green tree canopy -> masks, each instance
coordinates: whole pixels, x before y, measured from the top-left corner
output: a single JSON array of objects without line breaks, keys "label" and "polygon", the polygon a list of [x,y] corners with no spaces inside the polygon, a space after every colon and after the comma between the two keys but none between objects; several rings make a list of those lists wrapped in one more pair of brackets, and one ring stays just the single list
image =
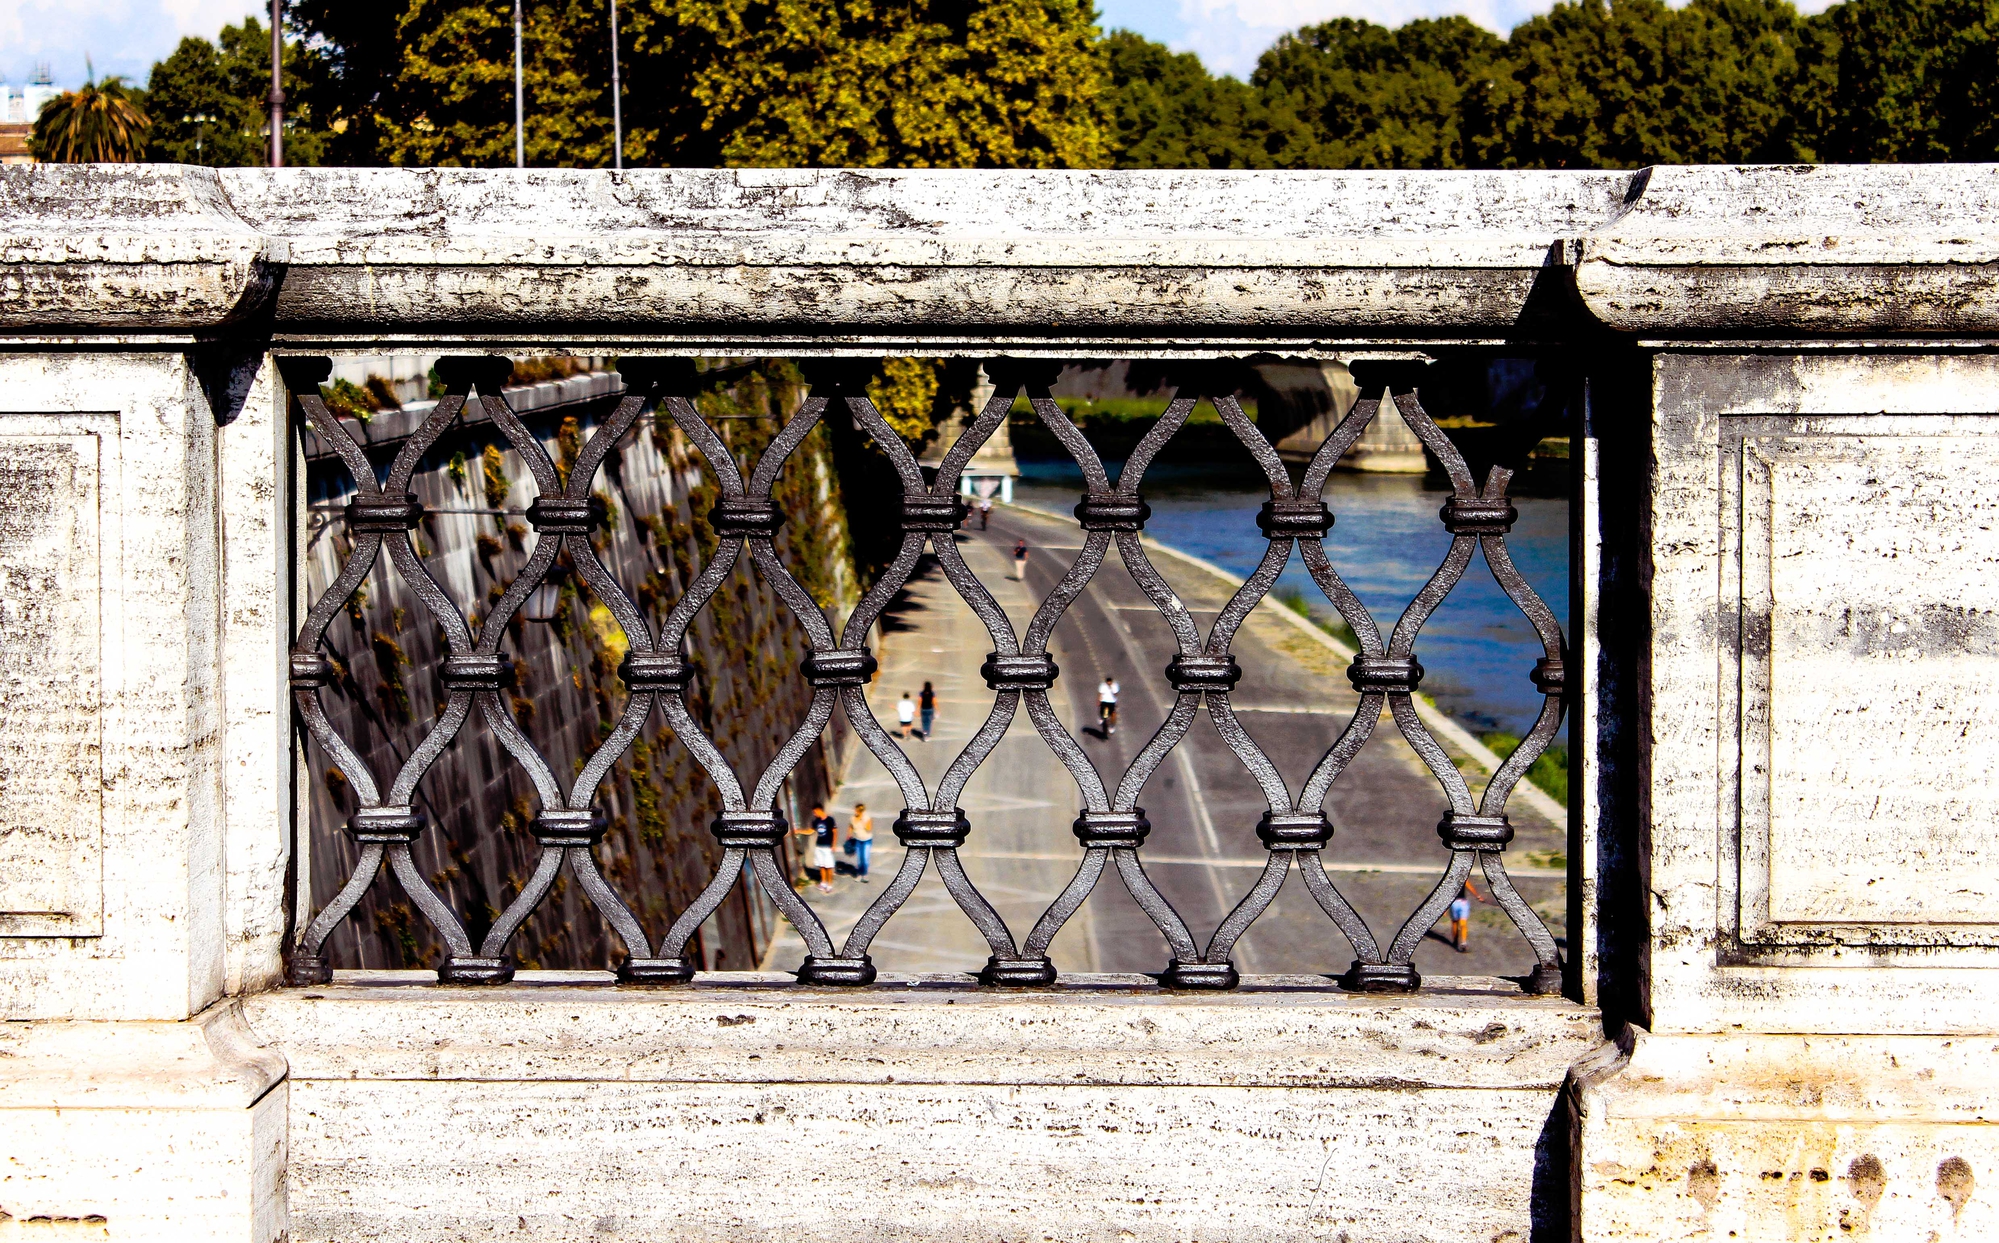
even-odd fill
[{"label": "green tree canopy", "polygon": [[[1092,166],[1102,160],[1093,13],[1087,0],[628,0],[619,9],[627,165],[992,167]],[[326,112],[343,134],[333,144],[338,157],[369,162],[495,166],[514,160],[511,1],[391,0],[373,7],[329,0],[298,0],[294,15],[325,47],[335,101]],[[525,6],[524,64],[527,162],[539,165],[606,166],[612,163],[608,14],[602,0],[535,0]]]},{"label": "green tree canopy", "polygon": [[1271,166],[1269,112],[1259,92],[1231,77],[1212,77],[1194,53],[1179,53],[1125,30],[1109,31],[1100,44],[1103,80],[1101,113],[1109,163],[1119,168],[1255,168]]},{"label": "green tree canopy", "polygon": [[1285,118],[1276,127],[1285,138],[1272,149],[1273,161],[1285,167],[1379,168],[1464,168],[1473,160],[1472,146],[1487,129],[1487,89],[1505,49],[1500,39],[1461,16],[1415,21],[1393,30],[1363,20],[1341,18],[1284,35],[1261,58],[1252,79],[1272,113]]},{"label": "green tree canopy", "polygon": [[1836,48],[1836,71],[1825,75],[1822,159],[1858,162],[1984,161],[1999,158],[1999,0],[1849,0],[1821,14],[1825,41]]},{"label": "green tree canopy", "polygon": [[[153,121],[146,154],[150,160],[216,166],[255,166],[268,161],[268,94],[270,81],[269,32],[253,17],[223,28],[216,42],[186,36],[173,53],[153,66],[145,97]],[[286,49],[284,86],[286,93],[286,163],[306,165],[324,162],[327,134],[318,126],[315,104],[322,92],[327,68],[317,49],[293,39]]]},{"label": "green tree canopy", "polygon": [[1495,90],[1496,124],[1487,138],[1480,162],[1502,167],[1632,167],[1655,163],[1784,162],[1812,159],[1812,143],[1797,123],[1813,45],[1789,0],[1695,0],[1682,9],[1672,10],[1659,0],[1582,0],[1563,4],[1515,29],[1507,43],[1507,70]]}]

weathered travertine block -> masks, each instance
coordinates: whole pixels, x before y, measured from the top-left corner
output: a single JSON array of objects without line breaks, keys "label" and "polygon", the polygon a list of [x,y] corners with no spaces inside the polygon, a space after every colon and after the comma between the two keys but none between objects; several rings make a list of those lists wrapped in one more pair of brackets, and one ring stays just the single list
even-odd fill
[{"label": "weathered travertine block", "polygon": [[264,995],[247,1003],[258,1036],[284,1048],[292,1066],[292,1227],[295,1239],[448,1239],[523,1231],[533,1238],[818,1239],[1519,1239],[1554,1223],[1564,1191],[1548,1120],[1562,1075],[1602,1040],[1594,1012],[1485,981],[1438,980],[1433,995],[1397,999],[1325,992],[1320,979],[1253,978],[1241,994],[1162,994],[1083,976],[1052,992],[991,993],[956,977],[866,993],[771,988],[789,976],[733,975],[715,985],[657,992],[565,987],[581,978],[523,972],[521,984],[486,990],[441,989],[413,973],[347,974],[334,986]]},{"label": "weathered travertine block", "polygon": [[1578,1238],[1593,1243],[1737,1238],[1747,1240],[1984,1240],[1999,1232],[1999,1103],[1999,1038],[1736,1036],[1640,1036],[1626,1066],[1613,1062],[1579,1075],[1573,1088],[1580,1114]]},{"label": "weathered travertine block", "polygon": [[1651,1028],[1655,1031],[1990,1033],[1999,982],[1987,968],[1999,963],[1999,754],[1999,632],[1994,631],[1999,475],[1999,367],[1990,356],[1889,350],[1854,354],[1719,353],[1662,355],[1655,382],[1648,799],[1653,932]]},{"label": "weathered travertine block", "polygon": [[234,1001],[220,1003],[192,1022],[55,1022],[0,1024],[0,1238],[102,1238],[141,1240],[230,1240],[239,1243],[271,1243],[284,1237],[287,1118],[284,1058],[255,1043]]},{"label": "weathered travertine block", "polygon": [[10,710],[0,717],[0,763],[6,767],[6,897],[15,913],[0,917],[0,1013],[9,1018],[178,1019],[198,1012],[222,994],[225,893],[221,767],[220,620],[215,416],[188,358],[180,353],[77,354],[0,356],[7,410],[0,412],[0,457],[32,503],[8,503],[8,540],[22,559],[6,568],[23,620],[4,643]]}]

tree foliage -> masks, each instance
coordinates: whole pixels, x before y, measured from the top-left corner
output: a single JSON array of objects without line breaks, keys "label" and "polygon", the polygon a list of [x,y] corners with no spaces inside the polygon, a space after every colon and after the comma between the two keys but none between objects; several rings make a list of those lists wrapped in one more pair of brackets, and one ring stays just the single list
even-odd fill
[{"label": "tree foliage", "polygon": [[1984,161],[1999,158],[1999,0],[1850,0],[1821,14],[1825,41],[1834,48],[1832,71],[1824,73],[1822,159],[1858,162]]},{"label": "tree foliage", "polygon": [[[1096,102],[1100,79],[1088,0],[627,0],[618,7],[627,165],[743,166],[1060,167],[1095,165],[1102,157]],[[512,2],[451,0],[296,0],[294,17],[325,49],[334,97],[326,116],[343,131],[333,145],[334,157],[363,162],[510,166],[514,150]],[[600,0],[531,0],[524,8],[525,148],[529,165],[608,166],[613,162],[607,6]]]},{"label": "tree foliage", "polygon": [[[216,41],[186,36],[171,55],[152,66],[145,97],[147,109],[153,120],[146,154],[149,160],[215,166],[255,166],[268,161],[269,32],[253,17],[223,28]],[[324,162],[327,134],[319,124],[315,104],[324,91],[325,62],[318,50],[295,39],[288,44],[285,60],[286,122],[286,163],[306,165]]]},{"label": "tree foliage", "polygon": [[[1999,0],[1845,0],[1812,17],[1776,0],[1562,0],[1503,39],[1461,17],[1415,20],[1395,28],[1343,17],[1280,36],[1246,81],[1211,75],[1198,59],[1124,31],[1097,32],[1091,0],[622,0],[619,8],[626,165],[757,166],[1284,168],[1628,167],[1665,162],[1990,159],[1999,154]],[[513,162],[512,0],[291,0],[288,151],[295,161],[503,166]],[[603,0],[527,0],[525,7],[525,142],[528,164],[594,167],[612,164],[608,12]],[[150,159],[193,159],[198,115],[228,115],[222,132],[201,135],[203,163],[261,160],[265,58],[262,28],[252,19],[210,42],[189,39],[154,71]]]},{"label": "tree foliage", "polygon": [[1501,40],[1459,18],[1413,21],[1395,30],[1344,18],[1283,35],[1262,57],[1247,86],[1208,76],[1196,60],[1122,32],[1105,39],[1107,129],[1119,167],[1630,167],[1658,163],[1974,160],[1999,155],[1999,0],[1846,0],[1815,16],[1802,16],[1788,0],[1694,0],[1677,9],[1659,0],[1564,0]]},{"label": "tree foliage", "polygon": [[1284,35],[1262,56],[1252,80],[1268,105],[1281,138],[1263,142],[1280,166],[1344,168],[1462,168],[1474,158],[1470,146],[1486,129],[1489,90],[1504,48],[1500,39],[1461,16],[1415,21],[1393,30],[1363,20],[1340,18]]},{"label": "tree foliage", "polygon": [[29,147],[38,160],[58,163],[131,162],[144,158],[149,120],[132,90],[116,75],[57,96],[43,105],[32,128]]}]

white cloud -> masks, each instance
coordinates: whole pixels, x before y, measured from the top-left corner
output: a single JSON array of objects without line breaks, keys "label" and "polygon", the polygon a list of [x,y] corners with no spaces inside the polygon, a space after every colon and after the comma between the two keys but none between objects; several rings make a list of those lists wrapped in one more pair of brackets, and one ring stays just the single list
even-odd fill
[{"label": "white cloud", "polygon": [[87,56],[99,75],[117,74],[142,86],[154,62],[169,55],[185,34],[213,38],[225,24],[239,23],[246,15],[269,9],[255,0],[0,0],[0,77],[11,83],[22,83],[37,65],[47,63],[58,85],[72,87],[83,82]]}]

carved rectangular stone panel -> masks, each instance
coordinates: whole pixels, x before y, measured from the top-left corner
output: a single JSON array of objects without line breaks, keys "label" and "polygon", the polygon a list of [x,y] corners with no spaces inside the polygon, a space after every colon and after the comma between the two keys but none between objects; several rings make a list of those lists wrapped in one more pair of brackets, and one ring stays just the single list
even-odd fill
[{"label": "carved rectangular stone panel", "polygon": [[100,631],[99,437],[92,434],[8,434],[8,416],[0,415],[0,937],[97,935],[102,926],[102,783],[100,737],[102,635]]},{"label": "carved rectangular stone panel", "polygon": [[1893,434],[1751,435],[1741,443],[1741,794],[1743,933],[1755,940],[1882,938],[1886,927],[1999,924],[1999,439],[1953,434]]}]

